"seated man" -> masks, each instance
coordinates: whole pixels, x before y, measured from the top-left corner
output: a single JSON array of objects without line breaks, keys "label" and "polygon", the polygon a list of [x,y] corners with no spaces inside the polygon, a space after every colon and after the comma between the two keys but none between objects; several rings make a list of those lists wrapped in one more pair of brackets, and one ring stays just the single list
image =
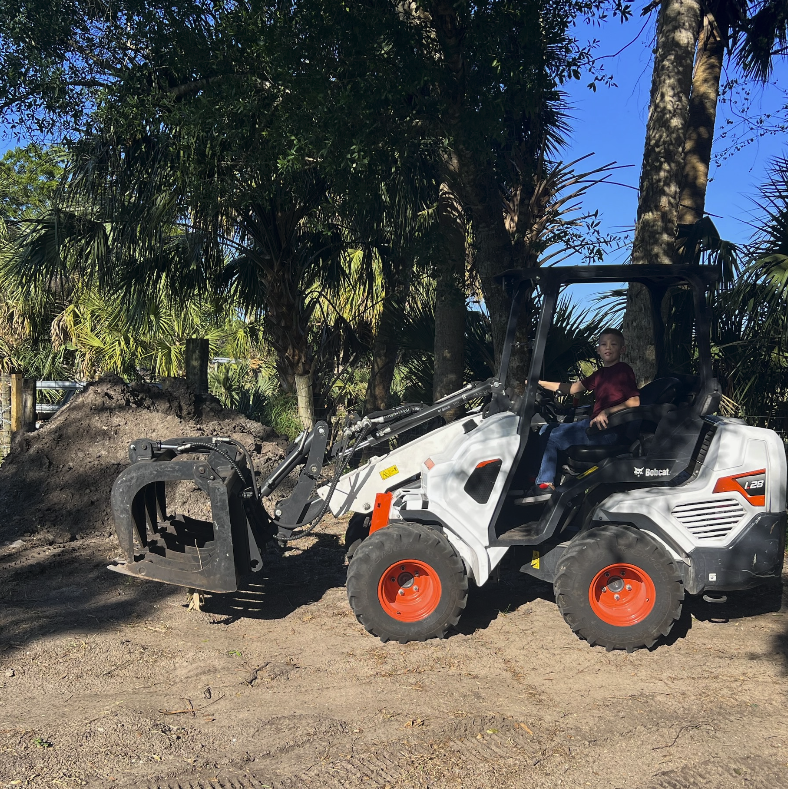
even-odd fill
[{"label": "seated man", "polygon": [[600,429],[606,428],[611,414],[624,409],[639,406],[640,400],[633,368],[620,360],[625,347],[623,334],[618,329],[606,328],[601,333],[597,349],[603,366],[585,379],[571,383],[539,381],[539,385],[545,389],[574,395],[586,391],[594,391],[595,400],[591,418],[552,427],[534,486],[525,500],[537,502],[549,499],[553,491],[557,469],[558,452],[571,446],[615,443],[615,434],[599,434],[589,437],[586,432],[589,426],[595,425]]}]

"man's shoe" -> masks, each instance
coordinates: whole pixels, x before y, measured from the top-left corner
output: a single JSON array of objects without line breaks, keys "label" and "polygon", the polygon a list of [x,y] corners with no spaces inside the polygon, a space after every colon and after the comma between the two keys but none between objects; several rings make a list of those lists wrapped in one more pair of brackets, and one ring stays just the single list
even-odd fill
[{"label": "man's shoe", "polygon": [[533,485],[526,493],[525,497],[515,500],[515,505],[521,505],[545,502],[549,500],[555,491],[554,486],[547,483]]}]

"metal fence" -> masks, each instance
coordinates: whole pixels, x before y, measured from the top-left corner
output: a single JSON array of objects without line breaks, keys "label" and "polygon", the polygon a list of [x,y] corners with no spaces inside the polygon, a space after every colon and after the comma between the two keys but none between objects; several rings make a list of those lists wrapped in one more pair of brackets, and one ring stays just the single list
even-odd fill
[{"label": "metal fence", "polygon": [[87,383],[83,381],[36,381],[36,388],[37,392],[41,390],[59,390],[63,393],[57,403],[36,402],[36,414],[49,415],[56,413],[61,408],[69,402],[76,392],[84,388]]}]

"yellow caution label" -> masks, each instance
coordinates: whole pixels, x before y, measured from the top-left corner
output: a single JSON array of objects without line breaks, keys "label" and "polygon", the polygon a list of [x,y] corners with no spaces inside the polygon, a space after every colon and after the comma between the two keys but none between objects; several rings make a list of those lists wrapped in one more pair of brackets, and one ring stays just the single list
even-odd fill
[{"label": "yellow caution label", "polygon": [[382,470],[380,473],[381,479],[385,480],[399,473],[399,468],[395,465]]},{"label": "yellow caution label", "polygon": [[584,478],[588,476],[597,470],[598,470],[598,466],[593,466],[578,476],[577,478],[580,479]]},{"label": "yellow caution label", "polygon": [[531,567],[535,569],[540,569],[540,552],[536,550],[533,550],[532,555],[531,563]]}]

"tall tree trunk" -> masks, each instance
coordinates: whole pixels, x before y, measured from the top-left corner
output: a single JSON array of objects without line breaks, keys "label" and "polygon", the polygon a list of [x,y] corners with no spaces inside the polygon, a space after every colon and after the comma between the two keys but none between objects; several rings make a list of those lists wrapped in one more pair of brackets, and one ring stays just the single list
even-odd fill
[{"label": "tall tree trunk", "polygon": [[386,300],[384,296],[384,313],[381,317],[380,326],[373,345],[371,369],[365,397],[365,413],[387,409],[389,397],[394,374],[398,349],[398,344],[395,339],[396,327],[394,317],[396,310],[386,310]]},{"label": "tall tree trunk", "polygon": [[314,406],[314,399],[311,369],[302,374],[295,374],[295,385],[297,397],[298,410],[298,414],[304,429],[309,430],[313,427],[315,419]]},{"label": "tall tree trunk", "polygon": [[280,265],[266,273],[266,307],[265,318],[267,335],[277,355],[277,372],[284,389],[297,395],[298,415],[305,429],[310,429],[314,423],[313,371],[312,366],[313,356],[308,337],[308,327],[302,313],[302,295],[296,285],[288,275],[288,265]]},{"label": "tall tree trunk", "polygon": [[[433,402],[461,388],[463,382],[466,310],[465,265],[466,226],[462,206],[456,194],[444,183],[440,188],[438,203],[438,219],[440,236],[439,259],[436,266],[436,287],[433,388]],[[451,413],[449,418],[454,418],[456,414]]]},{"label": "tall tree trunk", "polygon": [[500,362],[511,305],[511,297],[505,292],[501,282],[496,276],[523,263],[514,259],[514,252],[509,233],[506,228],[500,192],[491,172],[479,170],[469,155],[461,153],[458,157],[465,184],[463,198],[470,211],[473,222],[473,233],[475,257],[475,267],[481,282],[485,303],[490,319],[496,368]]},{"label": "tall tree trunk", "polygon": [[465,106],[467,67],[464,48],[465,31],[452,0],[432,0],[430,13],[447,72],[441,87],[448,101],[448,108],[443,120],[454,140],[454,148],[449,167],[448,178],[454,191],[461,197],[472,218],[476,269],[480,277],[486,306],[490,315],[496,362],[500,359],[510,305],[510,300],[494,276],[512,267],[512,243],[504,221],[503,201],[492,165],[482,157],[474,155],[472,147],[463,143],[477,119],[473,117],[474,109]]},{"label": "tall tree trunk", "polygon": [[365,397],[365,413],[387,409],[399,347],[398,336],[400,321],[410,291],[410,267],[404,258],[394,258],[388,266],[384,266],[385,289],[380,321],[373,345],[371,370]]},{"label": "tall tree trunk", "polygon": [[696,55],[689,107],[687,132],[684,147],[683,182],[678,213],[678,224],[693,224],[703,218],[721,75],[725,48],[724,37],[713,14],[707,10],[704,18]]},{"label": "tall tree trunk", "polygon": [[[640,183],[640,192],[632,260],[633,264],[667,264],[672,262],[677,226],[679,200],[693,63],[701,16],[699,0],[662,0],[657,25],[657,43],[651,88],[650,105]],[[653,379],[657,366],[650,298],[644,286],[632,282],[628,291],[624,328],[628,351],[627,358],[640,385]]]}]

